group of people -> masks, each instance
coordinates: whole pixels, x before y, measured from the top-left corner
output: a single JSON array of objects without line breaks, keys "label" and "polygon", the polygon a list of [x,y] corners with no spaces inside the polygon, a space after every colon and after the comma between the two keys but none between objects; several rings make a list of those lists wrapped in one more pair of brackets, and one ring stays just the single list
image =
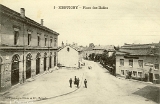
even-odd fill
[{"label": "group of people", "polygon": [[[79,83],[80,81],[78,77],[77,79],[75,75],[74,82],[74,84],[78,86],[76,87],[79,88]],[[72,78],[70,78],[69,82],[70,84],[71,89],[72,87]],[[87,87],[87,80],[85,78],[84,83],[86,89]]]}]

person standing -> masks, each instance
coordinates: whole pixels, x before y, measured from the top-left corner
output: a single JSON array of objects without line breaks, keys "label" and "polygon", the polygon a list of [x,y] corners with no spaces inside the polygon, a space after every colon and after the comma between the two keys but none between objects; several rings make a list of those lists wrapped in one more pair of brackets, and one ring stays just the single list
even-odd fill
[{"label": "person standing", "polygon": [[77,79],[75,75],[74,85],[75,84],[77,83]]},{"label": "person standing", "polygon": [[87,88],[87,80],[86,79],[84,80],[85,88]]},{"label": "person standing", "polygon": [[77,89],[79,86],[79,81],[80,81],[78,77],[77,82]]},{"label": "person standing", "polygon": [[72,78],[70,78],[69,82],[70,84],[71,89],[72,87]]}]

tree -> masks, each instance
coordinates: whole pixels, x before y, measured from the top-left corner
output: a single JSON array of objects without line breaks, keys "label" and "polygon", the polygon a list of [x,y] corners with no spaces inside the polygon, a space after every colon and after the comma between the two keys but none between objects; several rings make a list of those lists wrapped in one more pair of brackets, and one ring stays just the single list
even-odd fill
[{"label": "tree", "polygon": [[95,58],[95,53],[93,53],[89,55],[89,58],[92,60],[96,59]]}]

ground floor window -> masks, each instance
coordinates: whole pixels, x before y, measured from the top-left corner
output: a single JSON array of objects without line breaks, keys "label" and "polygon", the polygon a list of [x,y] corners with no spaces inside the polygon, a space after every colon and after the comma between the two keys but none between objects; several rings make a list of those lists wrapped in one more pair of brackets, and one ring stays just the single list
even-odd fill
[{"label": "ground floor window", "polygon": [[138,77],[142,77],[142,72],[138,72]]},{"label": "ground floor window", "polygon": [[159,74],[155,74],[155,79],[159,79]]},{"label": "ground floor window", "polygon": [[124,70],[121,70],[121,74],[124,75]]},{"label": "ground floor window", "polygon": [[137,71],[133,71],[133,76],[136,77],[137,77]]}]

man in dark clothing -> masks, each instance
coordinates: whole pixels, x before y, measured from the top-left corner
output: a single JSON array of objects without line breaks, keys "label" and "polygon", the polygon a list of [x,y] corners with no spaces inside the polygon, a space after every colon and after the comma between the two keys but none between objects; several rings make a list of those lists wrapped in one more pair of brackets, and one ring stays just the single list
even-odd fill
[{"label": "man in dark clothing", "polygon": [[84,80],[85,88],[87,88],[87,80],[86,79]]},{"label": "man in dark clothing", "polygon": [[77,89],[79,86],[79,81],[80,81],[78,77],[77,82]]},{"label": "man in dark clothing", "polygon": [[75,75],[74,85],[75,84],[77,83],[77,79]]},{"label": "man in dark clothing", "polygon": [[70,78],[69,82],[70,84],[71,89],[72,87],[72,78]]}]

